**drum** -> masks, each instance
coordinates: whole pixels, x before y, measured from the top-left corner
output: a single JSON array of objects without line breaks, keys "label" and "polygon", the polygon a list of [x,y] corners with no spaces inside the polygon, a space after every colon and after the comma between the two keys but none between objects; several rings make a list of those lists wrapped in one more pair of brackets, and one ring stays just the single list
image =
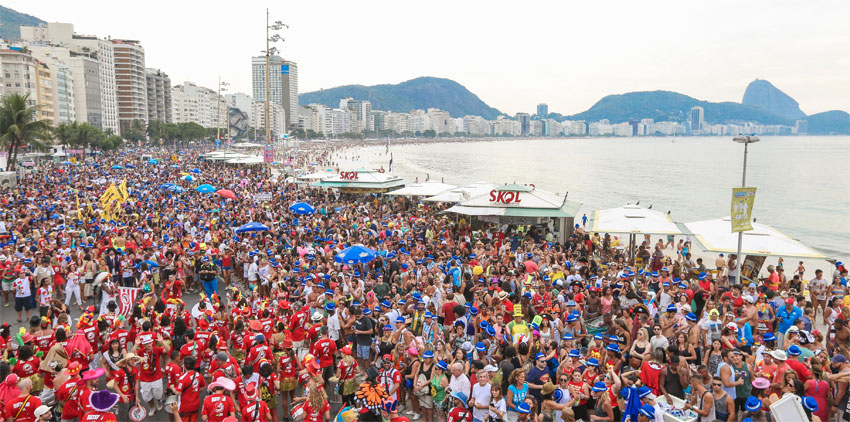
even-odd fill
[{"label": "drum", "polygon": [[135,422],[140,422],[146,418],[147,414],[147,410],[143,407],[139,405],[136,405],[129,409],[129,419]]},{"label": "drum", "polygon": [[172,405],[176,403],[177,401],[178,396],[176,395],[170,395],[165,399],[164,406],[164,410],[169,414],[173,413],[171,409]]},{"label": "drum", "polygon": [[306,415],[303,409],[303,403],[292,408],[291,416],[293,421],[303,421]]}]

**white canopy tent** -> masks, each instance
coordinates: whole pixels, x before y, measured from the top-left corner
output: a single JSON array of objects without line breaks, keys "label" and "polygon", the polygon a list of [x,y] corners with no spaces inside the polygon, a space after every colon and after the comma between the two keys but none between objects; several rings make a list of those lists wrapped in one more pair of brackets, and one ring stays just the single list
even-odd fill
[{"label": "white canopy tent", "polygon": [[245,142],[241,143],[236,143],[232,145],[232,148],[244,148],[248,149],[253,148],[263,148],[264,146],[265,145],[254,143],[248,142]]},{"label": "white canopy tent", "polygon": [[260,156],[245,156],[241,157],[229,159],[224,163],[230,164],[251,165],[264,163],[264,157]]},{"label": "white canopy tent", "polygon": [[423,199],[423,201],[434,202],[441,202],[458,203],[487,193],[494,189],[496,185],[483,182],[477,182],[466,186],[456,187]]},{"label": "white canopy tent", "polygon": [[326,179],[338,175],[332,171],[318,171],[312,173],[306,174],[302,174],[297,176],[298,182],[302,183],[306,183],[313,182]]},{"label": "white canopy tent", "polygon": [[403,187],[405,183],[403,179],[397,176],[385,172],[362,168],[352,171],[342,171],[318,182],[312,185],[329,188],[336,188],[343,192],[356,193],[385,193],[397,188]]},{"label": "white canopy tent", "polygon": [[[767,256],[777,256],[787,258],[825,259],[826,257],[820,253],[772,227],[759,223],[752,223],[753,230],[743,232],[742,255]],[[737,253],[738,234],[731,232],[731,217],[686,223],[685,227],[704,251],[732,254]]]},{"label": "white canopy tent", "polygon": [[590,231],[597,233],[619,233],[642,234],[671,235],[679,235],[683,233],[667,214],[630,204],[619,207],[595,211]]},{"label": "white canopy tent", "polygon": [[456,188],[456,186],[436,181],[429,181],[422,183],[416,183],[405,186],[404,188],[393,191],[387,193],[387,195],[400,196],[431,196],[436,195],[442,192]]}]

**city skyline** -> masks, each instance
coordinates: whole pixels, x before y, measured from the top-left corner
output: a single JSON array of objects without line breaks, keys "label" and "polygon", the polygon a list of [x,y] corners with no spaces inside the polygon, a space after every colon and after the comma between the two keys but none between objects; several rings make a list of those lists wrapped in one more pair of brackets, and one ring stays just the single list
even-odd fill
[{"label": "city skyline", "polygon": [[[512,115],[518,112],[534,113],[537,103],[547,103],[550,112],[569,114],[584,111],[605,95],[647,90],[669,90],[711,101],[740,101],[744,86],[755,78],[768,79],[800,102],[801,109],[808,114],[835,109],[846,110],[850,91],[850,54],[844,46],[850,44],[850,33],[842,29],[840,18],[850,12],[850,4],[838,1],[823,2],[814,7],[784,0],[763,9],[759,4],[720,3],[709,9],[664,1],[649,6],[622,2],[615,5],[571,4],[543,4],[506,10],[507,3],[457,4],[438,2],[425,10],[415,9],[416,20],[371,11],[393,10],[388,2],[377,2],[368,8],[348,3],[333,3],[334,13],[327,13],[327,5],[297,4],[277,11],[271,4],[271,20],[282,20],[292,28],[281,33],[288,40],[279,46],[282,58],[299,63],[299,92],[306,92],[348,84],[396,83],[422,75],[455,79],[490,105]],[[91,7],[52,1],[35,3],[13,0],[4,5],[47,21],[73,22],[78,33],[138,40],[145,46],[146,66],[163,69],[175,81],[191,80],[205,86],[216,86],[218,76],[231,84],[231,92],[251,93],[251,72],[247,61],[264,48],[265,4],[253,3],[204,8],[172,3],[144,8],[131,20],[113,19],[98,2],[87,2]],[[227,15],[236,25],[209,25]],[[360,49],[344,47],[341,40],[359,40]],[[210,67],[210,57],[225,58]],[[455,31],[434,30],[447,27],[460,28]],[[505,89],[506,74],[513,83]]]}]

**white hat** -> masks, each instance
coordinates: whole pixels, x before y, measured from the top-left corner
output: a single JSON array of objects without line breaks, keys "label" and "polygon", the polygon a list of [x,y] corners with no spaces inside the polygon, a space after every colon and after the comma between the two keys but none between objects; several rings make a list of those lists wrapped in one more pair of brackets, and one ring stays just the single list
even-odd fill
[{"label": "white hat", "polygon": [[483,368],[483,370],[486,372],[497,372],[498,370],[498,368],[496,366],[492,365],[488,365]]},{"label": "white hat", "polygon": [[787,360],[787,356],[784,350],[774,350],[773,351],[766,353],[776,359],[781,361],[785,361]]},{"label": "white hat", "polygon": [[312,316],[312,320],[315,321],[319,321],[323,319],[323,318],[322,314],[318,311],[316,311]]},{"label": "white hat", "polygon": [[43,415],[48,413],[51,410],[49,406],[44,405],[39,405],[34,411],[34,415],[37,419],[38,418]]}]

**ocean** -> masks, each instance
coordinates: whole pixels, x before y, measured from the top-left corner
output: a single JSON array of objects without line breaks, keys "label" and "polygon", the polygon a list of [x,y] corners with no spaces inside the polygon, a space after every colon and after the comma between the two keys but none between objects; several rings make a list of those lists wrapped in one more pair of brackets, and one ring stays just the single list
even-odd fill
[{"label": "ocean", "polygon": [[[434,142],[391,146],[393,173],[413,182],[417,178],[423,182],[428,174],[431,179],[457,185],[475,182],[534,184],[539,188],[567,195],[569,199],[583,203],[578,216],[586,213],[590,219],[592,211],[637,202],[663,212],[668,211],[675,222],[687,222],[724,217],[730,214],[731,188],[740,186],[744,146],[732,141],[730,137],[578,138],[450,142]],[[757,189],[753,215],[759,222],[773,226],[829,257],[850,262],[850,136],[799,136],[767,137],[749,147],[747,185]],[[337,158],[343,171],[360,166],[388,168],[390,156],[386,154],[386,144],[382,140],[374,145],[338,153]]]}]

